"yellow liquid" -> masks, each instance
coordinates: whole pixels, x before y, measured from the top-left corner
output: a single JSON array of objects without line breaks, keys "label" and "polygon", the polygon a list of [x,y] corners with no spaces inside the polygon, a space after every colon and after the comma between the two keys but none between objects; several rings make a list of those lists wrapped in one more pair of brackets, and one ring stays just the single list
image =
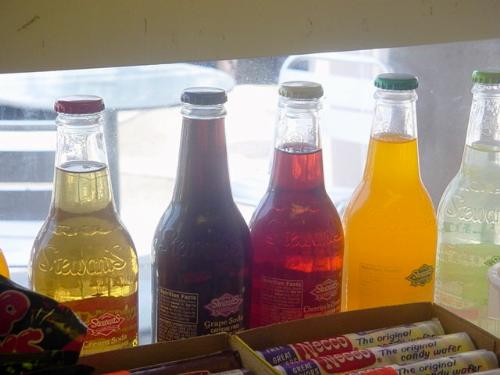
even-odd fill
[{"label": "yellow liquid", "polygon": [[115,210],[109,185],[108,168],[103,164],[92,162],[77,163],[64,165],[64,169],[56,168],[55,187],[55,194],[49,215],[34,243],[31,262],[31,280],[33,289],[66,304],[75,311],[89,327],[95,329],[87,333],[82,354],[86,354],[134,346],[138,344],[137,320],[138,260],[131,238],[121,223]]},{"label": "yellow liquid", "polygon": [[431,200],[420,179],[418,163],[418,152],[416,139],[393,134],[374,135],[370,141],[366,168],[363,180],[355,192],[344,214],[345,244],[343,310],[351,310],[381,306],[424,301],[432,301],[433,291],[436,239],[437,233],[435,215]]},{"label": "yellow liquid", "polygon": [[0,250],[0,275],[7,277],[10,277],[9,270],[5,258],[1,249]]}]

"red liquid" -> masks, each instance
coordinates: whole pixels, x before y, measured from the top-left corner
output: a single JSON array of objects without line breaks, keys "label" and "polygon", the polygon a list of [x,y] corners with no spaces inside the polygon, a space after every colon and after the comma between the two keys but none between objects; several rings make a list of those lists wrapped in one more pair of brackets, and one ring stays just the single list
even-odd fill
[{"label": "red liquid", "polygon": [[252,262],[252,291],[250,325],[253,327],[332,312],[340,311],[342,262],[343,256],[343,233],[340,218],[324,187],[322,159],[322,151],[303,144],[289,144],[275,150],[273,170],[270,186],[254,215],[250,226],[253,249]]}]

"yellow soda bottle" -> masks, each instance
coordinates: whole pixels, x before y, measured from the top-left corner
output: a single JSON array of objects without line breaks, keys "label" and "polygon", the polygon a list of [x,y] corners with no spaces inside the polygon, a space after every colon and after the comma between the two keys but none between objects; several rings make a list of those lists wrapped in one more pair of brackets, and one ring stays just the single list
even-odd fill
[{"label": "yellow soda bottle", "polygon": [[138,344],[138,260],[132,240],[121,222],[115,207],[111,186],[103,133],[104,104],[101,98],[92,96],[74,96],[57,100],[55,107],[57,113],[57,146],[54,185],[50,210],[47,218],[34,242],[31,257],[30,277],[32,286],[35,291],[46,295],[70,307],[88,327],[82,353],[87,354],[109,350],[127,348]]},{"label": "yellow soda bottle", "polygon": [[2,251],[0,248],[0,275],[7,277],[10,277],[8,266]]},{"label": "yellow soda bottle", "polygon": [[375,94],[376,104],[368,153],[363,179],[353,195],[344,215],[345,243],[343,309],[350,310],[432,300],[436,239],[437,233],[435,215],[432,203],[420,177],[418,154],[416,113],[415,104],[417,99],[416,90],[418,83],[417,77],[407,74],[388,73],[379,75],[374,82],[378,89]]}]

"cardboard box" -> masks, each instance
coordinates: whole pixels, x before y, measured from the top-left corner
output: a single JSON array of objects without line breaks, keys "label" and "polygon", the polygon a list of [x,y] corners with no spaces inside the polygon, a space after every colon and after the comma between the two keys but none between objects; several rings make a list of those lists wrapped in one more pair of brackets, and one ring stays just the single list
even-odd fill
[{"label": "cardboard box", "polygon": [[500,340],[482,329],[439,306],[431,303],[418,303],[412,304],[353,311],[294,321],[254,329],[245,331],[231,338],[232,344],[240,353],[243,359],[248,363],[259,361],[267,367],[264,372],[257,374],[270,375],[279,374],[253,351],[296,342],[319,339],[347,333],[357,332],[426,320],[436,317],[440,320],[446,333],[467,332],[478,348],[485,349],[495,352],[500,359]]},{"label": "cardboard box", "polygon": [[[237,350],[232,346],[229,334],[220,333],[220,334],[198,337],[170,342],[139,346],[134,348],[112,351],[81,357],[79,363],[88,365],[94,367],[98,373],[102,373],[136,368],[203,355],[230,349]],[[249,357],[247,352],[244,358],[250,358],[250,362],[242,358],[244,367],[251,370],[256,374],[263,374],[268,373],[268,367],[266,363],[262,361],[256,361],[253,354]]]},{"label": "cardboard box", "polygon": [[467,332],[471,337],[477,347],[493,351],[500,357],[500,339],[490,334],[439,306],[429,303],[414,304],[386,307],[335,314],[278,324],[245,331],[233,336],[222,334],[193,338],[171,342],[140,346],[136,348],[109,352],[88,356],[81,358],[80,362],[94,367],[100,372],[107,372],[140,367],[170,361],[178,360],[229,349],[237,350],[241,357],[244,367],[254,372],[255,375],[273,375],[277,374],[269,364],[262,359],[253,351],[279,345],[323,338],[345,333],[356,332],[427,320],[436,317],[441,321],[446,333]]}]

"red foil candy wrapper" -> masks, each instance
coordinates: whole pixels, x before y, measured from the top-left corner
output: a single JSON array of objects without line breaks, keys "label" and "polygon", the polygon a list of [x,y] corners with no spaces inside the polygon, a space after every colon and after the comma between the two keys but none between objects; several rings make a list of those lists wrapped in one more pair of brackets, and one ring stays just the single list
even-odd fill
[{"label": "red foil candy wrapper", "polygon": [[71,310],[52,299],[29,290],[0,275],[0,374],[14,374],[25,373],[49,366],[69,365],[77,362],[87,328]]}]

